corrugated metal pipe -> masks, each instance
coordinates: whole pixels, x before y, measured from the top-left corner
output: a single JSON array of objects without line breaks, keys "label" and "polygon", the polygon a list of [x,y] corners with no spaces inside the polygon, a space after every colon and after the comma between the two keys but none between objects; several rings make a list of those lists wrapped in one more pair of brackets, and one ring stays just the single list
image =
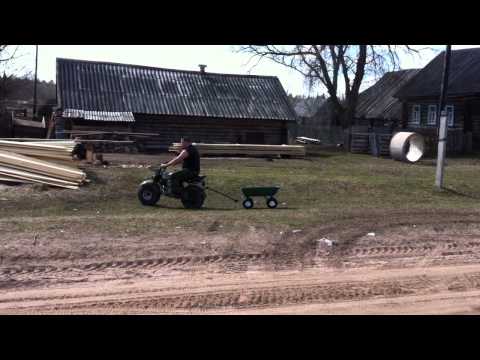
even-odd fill
[{"label": "corrugated metal pipe", "polygon": [[424,154],[425,148],[425,142],[423,136],[419,134],[412,132],[397,132],[392,138],[390,144],[390,153],[393,159],[410,163],[414,163],[420,160]]}]

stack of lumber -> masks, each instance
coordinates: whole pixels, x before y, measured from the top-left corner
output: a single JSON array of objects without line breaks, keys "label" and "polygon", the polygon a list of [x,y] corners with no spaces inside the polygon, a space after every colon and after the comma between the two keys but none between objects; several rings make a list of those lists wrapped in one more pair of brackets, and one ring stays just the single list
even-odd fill
[{"label": "stack of lumber", "polygon": [[317,156],[322,154],[322,152],[323,148],[321,144],[321,140],[305,137],[298,137],[294,140],[298,143],[304,144],[307,157],[308,156]]},{"label": "stack of lumber", "polygon": [[71,189],[78,189],[78,187],[87,181],[85,173],[77,168],[73,166],[72,151],[75,143],[72,141],[42,142],[44,141],[26,142],[8,141],[2,140],[0,143],[0,181],[20,183],[40,183],[53,186]]},{"label": "stack of lumber", "polygon": [[45,142],[41,141],[29,142],[8,141],[0,140],[0,151],[7,151],[19,154],[47,160],[52,159],[56,159],[64,161],[72,161],[72,152],[75,146],[75,141],[51,141]]},{"label": "stack of lumber", "polygon": [[144,137],[157,136],[160,134],[156,133],[144,133],[138,132],[116,131],[100,131],[78,130],[66,130],[62,133],[69,134],[73,137],[76,136],[80,136],[103,135],[110,135],[123,136]]},{"label": "stack of lumber", "polygon": [[[202,156],[208,155],[225,156],[227,155],[232,156],[253,156],[266,157],[279,156],[298,157],[302,158],[305,157],[305,147],[301,145],[269,145],[247,144],[213,144],[197,143],[194,144]],[[181,147],[180,143],[173,143],[169,150],[172,152],[180,152]]]},{"label": "stack of lumber", "polygon": [[296,142],[304,144],[321,144],[321,140],[312,138],[304,137],[296,137]]}]

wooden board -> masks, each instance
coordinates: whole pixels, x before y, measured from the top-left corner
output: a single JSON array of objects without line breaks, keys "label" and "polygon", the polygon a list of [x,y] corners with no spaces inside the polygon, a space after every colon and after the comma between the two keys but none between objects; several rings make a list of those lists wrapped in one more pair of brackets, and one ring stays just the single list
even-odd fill
[{"label": "wooden board", "polygon": [[[280,155],[304,157],[305,155],[305,146],[299,145],[274,145],[252,144],[210,144],[198,143],[193,145],[195,145],[201,155],[244,155],[267,156],[276,156]],[[179,152],[181,148],[180,144],[175,143],[168,149],[171,151]]]},{"label": "wooden board", "polygon": [[38,142],[21,142],[0,140],[0,150],[9,151],[13,153],[35,157],[57,159],[65,161],[71,160],[75,142],[63,143],[47,143],[49,144]]},{"label": "wooden board", "polygon": [[17,183],[30,184],[34,183],[32,181],[24,180],[11,177],[4,175],[0,175],[0,182],[6,182]]},{"label": "wooden board", "polygon": [[0,151],[0,164],[22,170],[32,171],[38,173],[49,176],[58,177],[62,179],[71,180],[79,182],[83,181],[87,177],[85,173],[75,168],[61,165],[13,153],[5,151]]},{"label": "wooden board", "polygon": [[19,126],[31,127],[38,128],[45,128],[45,124],[44,122],[40,122],[28,120],[19,119],[17,118],[13,118],[13,124]]},{"label": "wooden board", "polygon": [[0,166],[0,175],[3,175],[15,178],[24,179],[24,180],[42,182],[56,184],[60,186],[77,186],[78,184],[74,182],[61,180],[56,178],[34,174],[30,172],[12,169],[4,166]]}]

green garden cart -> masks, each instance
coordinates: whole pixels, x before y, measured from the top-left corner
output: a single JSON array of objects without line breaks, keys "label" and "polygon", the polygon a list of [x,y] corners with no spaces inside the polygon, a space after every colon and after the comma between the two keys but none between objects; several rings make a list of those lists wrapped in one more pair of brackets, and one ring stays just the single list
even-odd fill
[{"label": "green garden cart", "polygon": [[278,202],[274,196],[278,191],[281,187],[247,187],[242,189],[245,199],[243,202],[243,207],[246,209],[250,209],[254,207],[254,203],[251,197],[265,197],[267,206],[272,209],[278,207]]}]

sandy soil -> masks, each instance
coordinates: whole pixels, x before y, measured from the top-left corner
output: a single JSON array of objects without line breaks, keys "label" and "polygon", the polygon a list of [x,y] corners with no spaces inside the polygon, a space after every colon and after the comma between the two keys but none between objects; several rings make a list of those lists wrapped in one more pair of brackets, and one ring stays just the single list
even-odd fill
[{"label": "sandy soil", "polygon": [[461,224],[444,226],[401,224],[369,235],[365,233],[342,243],[334,242],[331,247],[319,238],[314,248],[302,254],[263,252],[222,255],[193,255],[137,259],[119,258],[114,261],[83,262],[76,265],[45,260],[43,265],[30,266],[19,261],[18,265],[0,267],[0,314],[290,314],[480,314],[480,226],[467,222]]}]

